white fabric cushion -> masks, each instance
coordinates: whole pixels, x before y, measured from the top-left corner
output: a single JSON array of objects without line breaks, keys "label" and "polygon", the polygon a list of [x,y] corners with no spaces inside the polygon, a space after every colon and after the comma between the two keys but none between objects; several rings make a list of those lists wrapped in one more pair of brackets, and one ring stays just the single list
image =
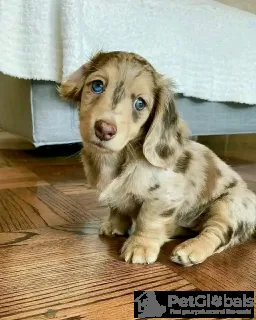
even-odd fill
[{"label": "white fabric cushion", "polygon": [[76,69],[94,52],[100,49],[109,50],[124,50],[137,52],[149,60],[159,71],[175,80],[178,86],[177,91],[189,96],[215,101],[233,101],[256,105],[256,16],[250,13],[233,8],[211,0],[143,0],[139,1],[115,0],[108,1],[70,0],[0,0],[0,41],[1,45],[0,70],[5,73],[18,77],[59,81],[68,74]]}]

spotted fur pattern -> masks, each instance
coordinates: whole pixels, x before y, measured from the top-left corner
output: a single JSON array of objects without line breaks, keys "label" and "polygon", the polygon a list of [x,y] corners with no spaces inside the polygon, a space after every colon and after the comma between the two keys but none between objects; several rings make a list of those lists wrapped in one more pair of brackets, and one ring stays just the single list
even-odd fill
[{"label": "spotted fur pattern", "polygon": [[[186,126],[179,117],[175,105],[171,82],[165,79],[144,59],[136,54],[123,52],[100,52],[61,84],[59,91],[63,97],[78,100],[80,107],[80,130],[83,141],[83,160],[86,176],[90,184],[99,190],[101,201],[110,206],[110,217],[102,223],[100,234],[111,236],[116,234],[121,235],[126,234],[135,221],[135,229],[123,246],[121,256],[125,261],[135,263],[153,263],[157,258],[161,247],[164,243],[177,236],[187,234],[189,230],[197,232],[196,236],[178,245],[171,254],[172,261],[187,266],[200,263],[213,254],[234,245],[245,241],[255,234],[256,218],[256,198],[239,175],[205,146],[188,139]],[[116,137],[108,141],[101,141],[95,136],[94,125],[98,119],[115,124],[117,131]],[[92,92],[91,87],[92,81],[100,79],[104,84],[104,92],[100,95]],[[144,110],[136,110],[133,103],[137,97],[143,98],[146,104]]]}]

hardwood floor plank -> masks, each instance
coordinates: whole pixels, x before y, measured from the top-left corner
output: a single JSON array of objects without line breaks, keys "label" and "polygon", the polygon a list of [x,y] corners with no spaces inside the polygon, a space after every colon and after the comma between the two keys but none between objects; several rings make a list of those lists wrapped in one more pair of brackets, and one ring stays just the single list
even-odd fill
[{"label": "hardwood floor plank", "polygon": [[51,186],[44,186],[46,187],[28,188],[21,188],[6,190],[0,190],[0,231],[5,232],[9,231],[24,230],[43,227],[44,226],[55,226],[73,223],[82,223],[97,219],[97,218],[90,213],[84,208]]},{"label": "hardwood floor plank", "polygon": [[3,189],[20,188],[36,186],[46,185],[49,184],[45,181],[41,179],[35,174],[26,168],[24,167],[12,168],[14,167],[3,167],[5,168],[0,168],[0,190]]},{"label": "hardwood floor plank", "polygon": [[10,167],[8,166],[10,166],[7,160],[2,154],[1,149],[0,151],[0,168]]},{"label": "hardwood floor plank", "polygon": [[[173,248],[180,240],[172,241],[164,246],[156,263],[152,265],[134,265],[125,263],[119,259],[120,250],[126,238],[122,237],[107,238],[98,236],[100,220],[108,214],[108,208],[99,203],[96,191],[90,188],[86,182],[82,166],[78,156],[66,156],[66,149],[61,147],[62,157],[51,148],[42,150],[20,151],[8,150],[0,151],[0,232],[0,250],[0,319],[11,320],[41,320],[56,319],[60,320],[103,319],[133,319],[133,290],[256,290],[256,253],[255,240],[212,256],[202,264],[188,268],[182,267],[170,261],[169,257]],[[256,192],[256,164],[232,162],[233,167],[245,178],[250,188]]]},{"label": "hardwood floor plank", "polygon": [[[97,194],[97,190],[93,188],[92,188],[86,183],[72,182],[70,183],[62,183],[54,184],[55,188],[56,188],[62,192],[66,195],[71,196],[81,196],[81,199],[85,199],[84,198],[84,194],[95,195]],[[83,205],[84,203],[84,201],[82,200]]]},{"label": "hardwood floor plank", "polygon": [[[99,222],[86,222],[86,223],[79,225],[74,224],[62,226],[46,227],[36,229],[22,230],[17,231],[13,232],[0,232],[0,247],[17,246],[23,245],[24,246],[33,245],[37,246],[46,242],[57,241],[61,241],[65,242],[65,239],[77,239],[77,243],[80,244],[80,240],[85,247],[87,245],[92,246],[88,239],[90,239],[94,242],[93,251],[88,251],[88,246],[86,250],[91,253],[99,252],[100,250],[104,250],[108,251],[109,248],[118,252],[120,249],[122,244],[126,239],[122,237],[118,238],[112,237],[114,238],[100,237],[98,235],[98,227]],[[87,229],[92,227],[93,224],[95,233],[87,232]],[[90,236],[89,238],[86,236]]]},{"label": "hardwood floor plank", "polygon": [[47,225],[46,221],[42,217],[38,211],[16,193],[15,192],[15,188],[11,190],[0,190],[0,231],[8,231],[23,230],[35,228],[40,227]]},{"label": "hardwood floor plank", "polygon": [[[33,191],[28,188],[23,188],[25,189],[20,189],[12,190],[12,191],[15,195],[21,199],[28,205],[32,208],[33,208],[35,213],[41,217],[41,218],[45,223],[45,225],[51,226],[63,224],[71,222],[73,220],[67,217],[64,213],[60,213],[51,209],[51,208],[48,204],[38,198],[37,193],[35,193],[33,188]],[[36,190],[40,190],[38,187]]]},{"label": "hardwood floor plank", "polygon": [[[228,249],[223,252],[213,255],[201,264],[190,267],[183,267],[169,261],[171,268],[194,285],[202,290],[255,290],[256,286],[256,268],[255,264],[256,258],[256,252],[255,239],[241,245]],[[180,241],[175,240],[165,245],[163,251],[167,257],[169,257],[173,249]]]},{"label": "hardwood floor plank", "polygon": [[27,231],[6,232],[0,232],[0,247],[9,246],[19,245],[21,242],[21,246],[24,240],[25,241],[38,234],[37,232],[29,231],[25,230]]},{"label": "hardwood floor plank", "polygon": [[87,190],[89,191],[83,194],[73,194],[69,195],[69,198],[78,203],[84,207],[89,210],[95,210],[95,212],[98,210],[104,210],[104,212],[108,212],[109,211],[108,207],[99,202],[99,197],[98,193],[94,190]]},{"label": "hardwood floor plank", "polygon": [[93,194],[93,196],[96,192],[95,189],[91,188],[86,182],[80,182],[74,181],[76,182],[72,182],[66,183],[67,182],[61,183],[62,182],[56,183],[54,183],[54,187],[65,194],[66,195],[70,196],[77,195],[82,195],[82,198],[84,194]]},{"label": "hardwood floor plank", "polygon": [[100,220],[95,220],[93,219],[92,221],[88,221],[82,224],[65,225],[53,226],[51,227],[52,229],[61,231],[70,232],[77,235],[98,235],[100,226]]},{"label": "hardwood floor plank", "polygon": [[73,182],[74,183],[66,184],[54,184],[54,187],[61,191],[62,192],[70,198],[77,203],[78,203],[89,212],[93,215],[101,219],[108,216],[109,212],[109,208],[101,203],[99,201],[99,195],[96,190],[88,186],[86,183],[84,184]]},{"label": "hardwood floor plank", "polygon": [[74,147],[73,146],[74,150],[72,150],[72,146],[58,146],[54,146],[38,148],[33,150],[1,150],[1,153],[8,161],[13,167],[24,166],[24,165],[29,166],[35,165],[36,166],[42,166],[70,164],[74,164],[78,165],[82,163],[80,163],[80,156],[78,152],[78,147]]},{"label": "hardwood floor plank", "polygon": [[27,189],[31,192],[43,203],[48,206],[51,210],[57,214],[68,222],[73,223],[83,223],[96,217],[88,212],[88,210],[75,201],[70,198],[66,196],[61,192],[55,188],[51,186],[45,186],[43,187],[39,187],[35,188],[33,187]]},{"label": "hardwood floor plank", "polygon": [[86,180],[84,172],[81,164],[80,163],[74,164],[69,164],[61,163],[63,164],[45,165],[41,166],[35,165],[28,165],[29,169],[42,178],[48,182],[52,184],[57,185],[62,184],[60,185],[66,184],[66,185],[74,183],[74,182],[82,185],[86,183]]},{"label": "hardwood floor plank", "polygon": [[[127,264],[120,260],[118,256],[119,250],[124,240],[123,238],[106,239],[93,235],[78,236],[70,232],[56,231],[49,228],[44,228],[37,234],[20,242],[27,245],[5,246],[0,248],[0,280],[2,292],[0,296],[0,319],[36,319],[49,319],[49,310],[54,310],[56,319],[65,319],[69,317],[76,317],[85,318],[88,314],[93,315],[97,309],[99,314],[103,315],[108,307],[110,316],[104,319],[109,319],[122,310],[121,319],[128,319],[133,317],[133,290],[195,290],[195,287],[174,272],[167,266],[160,262],[146,266]],[[47,235],[48,239],[52,234],[52,240],[44,241],[43,238]],[[18,238],[22,238],[20,233]]]}]

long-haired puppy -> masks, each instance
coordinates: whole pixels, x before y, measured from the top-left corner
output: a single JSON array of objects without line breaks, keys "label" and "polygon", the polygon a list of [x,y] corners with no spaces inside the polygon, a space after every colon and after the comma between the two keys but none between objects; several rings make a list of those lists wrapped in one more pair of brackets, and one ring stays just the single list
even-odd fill
[{"label": "long-haired puppy", "polygon": [[255,233],[256,219],[256,196],[249,190],[240,176],[206,147],[188,139],[188,133],[176,110],[171,82],[166,79],[153,68],[151,64],[137,54],[124,52],[100,52],[63,82],[59,88],[60,96],[77,101],[79,106],[80,130],[83,142],[83,160],[86,176],[90,184],[99,190],[101,200],[109,205],[110,213],[108,220],[102,223],[99,234],[110,236],[127,234],[134,221],[134,231],[129,237],[122,248],[121,255],[125,261],[135,263],[152,263],[156,261],[161,247],[165,242],[177,236],[187,235],[189,230],[197,232],[197,236],[181,243],[172,251],[171,260],[177,263],[188,266],[203,262],[206,258],[235,244],[243,242]]}]

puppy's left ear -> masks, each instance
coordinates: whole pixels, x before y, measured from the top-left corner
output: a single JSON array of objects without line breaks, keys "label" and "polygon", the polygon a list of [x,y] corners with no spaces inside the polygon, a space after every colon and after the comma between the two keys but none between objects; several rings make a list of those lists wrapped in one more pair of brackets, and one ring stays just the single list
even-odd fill
[{"label": "puppy's left ear", "polygon": [[63,80],[61,84],[58,88],[58,91],[61,97],[74,100],[78,102],[82,101],[81,100],[82,89],[83,89],[85,77],[85,70],[88,64],[84,64],[78,69],[67,77],[67,78]]},{"label": "puppy's left ear", "polygon": [[184,123],[179,117],[176,107],[172,90],[172,85],[170,81],[160,78],[155,94],[154,106],[152,110],[151,121],[143,146],[143,152],[148,161],[153,165],[158,167],[165,168],[171,167],[176,161],[181,154],[188,139],[188,131]]}]

